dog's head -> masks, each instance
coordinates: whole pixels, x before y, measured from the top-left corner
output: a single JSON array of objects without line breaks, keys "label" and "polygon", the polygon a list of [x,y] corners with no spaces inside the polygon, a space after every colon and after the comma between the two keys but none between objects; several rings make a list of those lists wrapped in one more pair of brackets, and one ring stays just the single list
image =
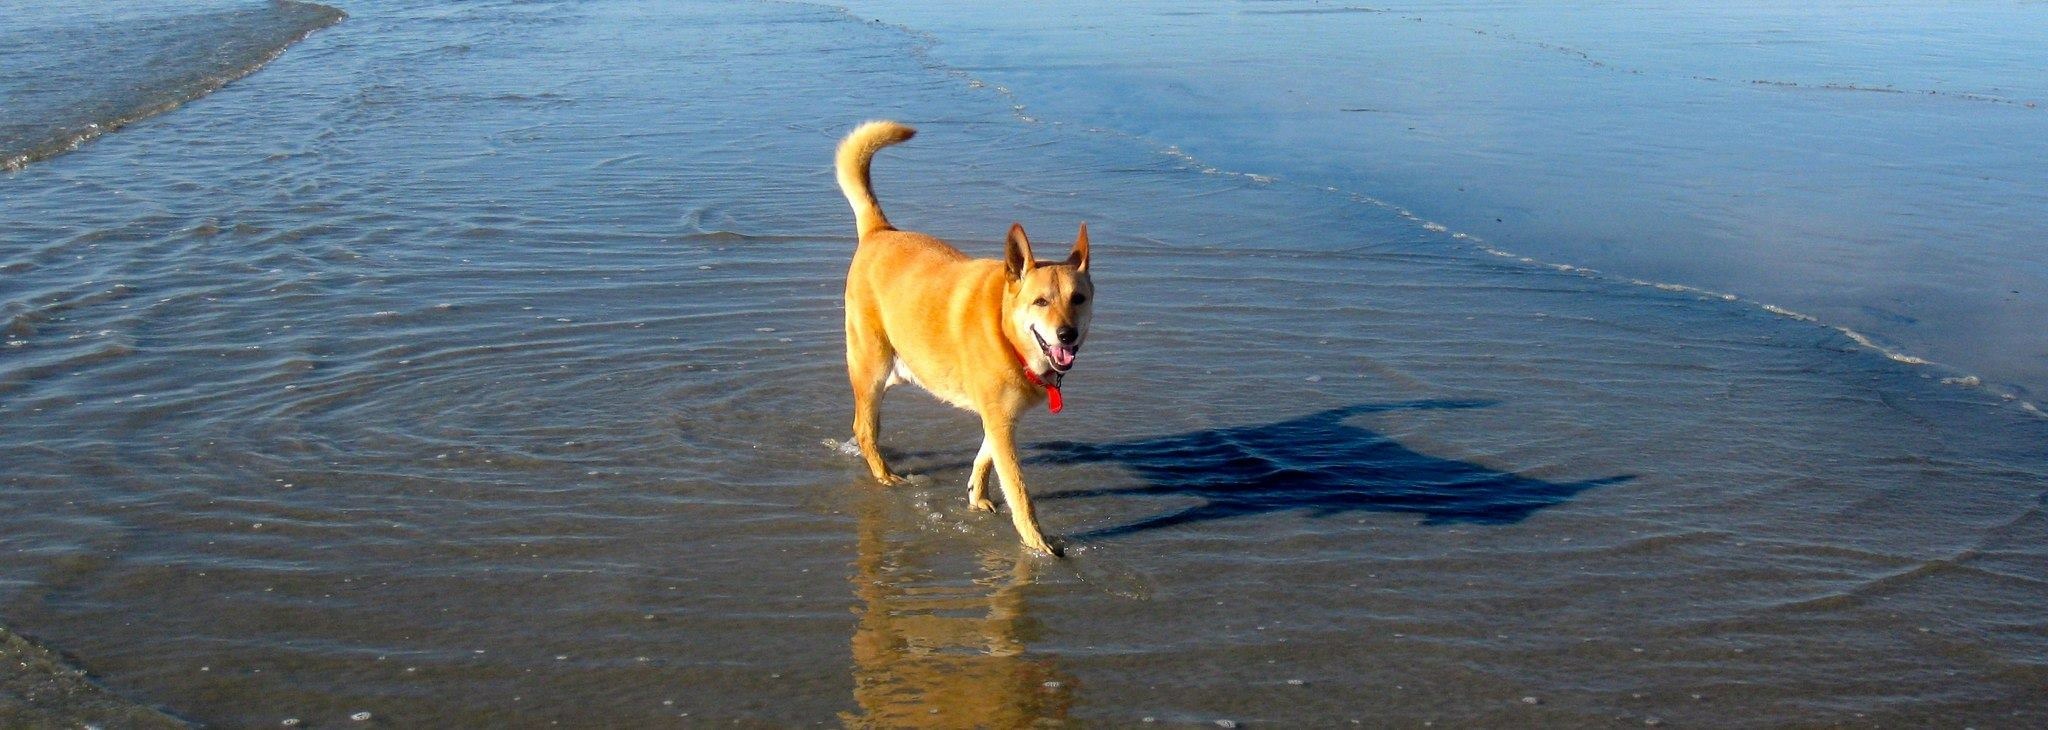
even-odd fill
[{"label": "dog's head", "polygon": [[1008,279],[1005,291],[1004,308],[1010,328],[1009,336],[1034,372],[1064,375],[1073,365],[1087,335],[1093,307],[1094,288],[1089,275],[1089,241],[1085,222],[1068,257],[1062,262],[1044,262],[1034,259],[1029,241],[1021,225],[1013,224],[1006,241],[1005,264]]}]

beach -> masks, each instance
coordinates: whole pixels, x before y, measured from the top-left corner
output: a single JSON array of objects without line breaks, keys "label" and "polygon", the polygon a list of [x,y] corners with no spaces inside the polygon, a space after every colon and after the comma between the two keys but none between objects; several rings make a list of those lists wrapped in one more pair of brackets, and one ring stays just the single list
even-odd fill
[{"label": "beach", "polygon": [[[0,623],[63,655],[63,665],[139,711],[216,727],[842,726],[2032,726],[2048,708],[2042,388],[2040,214],[2038,77],[2006,70],[2039,59],[2002,30],[1953,49],[1974,28],[2026,28],[2043,6],[2005,4],[1934,20],[1913,6],[1805,11],[1454,4],[1375,9],[1296,2],[1040,7],[516,1],[332,3],[347,19],[296,4],[139,5],[101,18],[34,9],[81,39],[158,29],[126,89],[177,78],[176,49],[243,47],[232,80],[0,174]],[[1088,223],[1098,310],[1060,413],[1031,412],[1018,426],[1039,518],[1068,558],[1023,551],[1005,515],[969,511],[965,480],[980,437],[973,417],[901,387],[884,404],[883,443],[911,485],[879,487],[852,456],[840,302],[854,231],[831,171],[832,146],[858,122],[880,117],[920,129],[874,162],[874,187],[891,220],[994,258],[1012,221],[1058,244]],[[60,68],[73,60],[0,29],[9,68]],[[1893,164],[1868,165],[1827,151],[1846,139],[1896,147]],[[8,130],[56,120],[1,105]]]}]

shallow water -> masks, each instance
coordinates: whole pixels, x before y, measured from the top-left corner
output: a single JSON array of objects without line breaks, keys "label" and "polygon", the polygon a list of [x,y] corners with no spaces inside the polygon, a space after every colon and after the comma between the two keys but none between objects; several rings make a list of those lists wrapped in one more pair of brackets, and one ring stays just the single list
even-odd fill
[{"label": "shallow water", "polygon": [[[971,725],[1172,723],[1557,725],[1626,724],[2028,724],[2047,707],[2042,420],[1986,389],[1951,386],[1822,326],[1708,295],[1521,262],[1343,190],[1224,174],[1137,138],[1074,121],[1018,119],[1013,90],[940,63],[925,38],[817,5],[488,2],[360,5],[262,70],[194,103],[0,179],[8,225],[0,240],[0,485],[0,619],[65,651],[117,692],[214,726],[345,725],[359,711],[389,725]],[[922,134],[877,161],[876,186],[891,217],[989,256],[1012,219],[1054,242],[1090,222],[1101,309],[1060,415],[1031,414],[1021,426],[1042,521],[1075,555],[1061,562],[1021,553],[1005,518],[964,509],[965,472],[977,441],[970,418],[906,390],[888,399],[884,440],[921,484],[880,490],[833,447],[848,431],[837,294],[852,241],[828,162],[837,135],[870,116],[909,120]]]}]

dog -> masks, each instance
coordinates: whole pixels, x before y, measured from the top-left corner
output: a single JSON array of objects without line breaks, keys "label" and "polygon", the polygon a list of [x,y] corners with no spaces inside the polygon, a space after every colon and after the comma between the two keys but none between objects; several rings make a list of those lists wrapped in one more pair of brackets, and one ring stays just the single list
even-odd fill
[{"label": "dog", "polygon": [[870,164],[878,150],[911,139],[916,130],[892,121],[873,121],[858,126],[838,146],[835,160],[838,185],[853,209],[858,239],[844,291],[847,368],[854,400],[853,437],[874,479],[889,485],[905,481],[890,470],[877,444],[881,401],[888,387],[908,381],[944,402],[979,415],[984,435],[969,478],[967,501],[974,510],[995,511],[986,493],[988,471],[995,469],[1016,530],[1026,547],[1058,556],[1040,531],[1019,466],[1013,430],[1021,413],[1045,401],[1054,414],[1062,408],[1059,383],[1075,363],[1092,319],[1094,289],[1089,272],[1089,238],[1083,222],[1068,258],[1057,262],[1036,260],[1022,225],[1013,223],[1008,232],[1002,260],[974,259],[940,239],[891,226],[870,187]]}]

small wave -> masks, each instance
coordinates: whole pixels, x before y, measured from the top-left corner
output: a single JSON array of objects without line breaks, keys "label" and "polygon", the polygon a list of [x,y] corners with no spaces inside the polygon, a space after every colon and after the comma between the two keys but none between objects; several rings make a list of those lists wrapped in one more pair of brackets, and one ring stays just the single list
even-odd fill
[{"label": "small wave", "polygon": [[[135,354],[137,350],[134,345],[125,341],[113,341],[99,344],[82,351],[59,352],[40,359],[28,359],[11,363],[7,368],[0,368],[0,394],[11,394],[23,391],[38,383],[92,366],[123,359]],[[28,343],[23,340],[7,340],[7,347],[21,347]]]},{"label": "small wave", "polygon": [[1820,611],[1837,609],[1883,597],[1929,581],[1962,579],[2014,585],[2029,590],[2038,590],[2048,583],[2037,577],[1980,566],[1972,563],[1977,556],[1972,550],[1952,557],[1933,558],[1846,585],[1822,595],[1779,603],[1773,609],[1783,611]]},{"label": "small wave", "polygon": [[706,229],[704,230],[675,234],[669,238],[678,241],[712,243],[739,242],[789,242],[807,240],[807,237],[781,234],[753,234],[721,229]]},{"label": "small wave", "polygon": [[[1747,304],[1779,316],[1832,329],[1861,347],[1901,364],[1946,370],[1952,373],[1941,380],[1943,384],[1974,389],[1990,393],[2032,415],[2048,417],[2036,404],[2022,399],[2012,390],[1987,383],[1977,376],[1960,372],[1935,361],[1880,343],[1867,334],[1846,326],[1825,322],[1812,315],[1769,303],[1746,300],[1739,295],[1686,284],[1614,277],[1594,268],[1543,260],[1495,247],[1477,236],[1453,230],[1445,224],[1427,219],[1407,208],[1369,195],[1324,186],[1319,189],[1325,192],[1344,195],[1354,202],[1381,208],[1428,231],[1474,247],[1487,254],[1564,273],[1615,281],[1666,291],[1691,294],[1725,302]],[[1205,174],[1241,177],[1263,183],[1271,183],[1275,178],[1258,174],[1221,170],[1174,146],[1169,146],[1162,152]]]},{"label": "small wave", "polygon": [[[19,171],[27,165],[72,151],[101,136],[141,120],[163,114],[210,93],[263,67],[294,43],[347,17],[344,12],[328,6],[292,0],[280,0],[259,8],[162,19],[120,27],[89,26],[72,45],[99,50],[103,43],[83,43],[93,38],[120,37],[130,41],[121,52],[133,57],[62,59],[35,59],[47,72],[0,110],[0,170]],[[122,66],[143,69],[141,77],[105,73],[107,68]],[[36,48],[62,48],[68,39],[59,38]]]},{"label": "small wave", "polygon": [[[1892,349],[1879,344],[1866,335],[1850,328],[1841,326],[1833,327],[1862,346],[1880,353],[1891,360],[1910,365],[1928,365],[1932,364],[1929,360]],[[1817,321],[1810,317],[1806,317],[1807,321]],[[1981,383],[1980,378],[1975,381]]]},{"label": "small wave", "polygon": [[[1753,86],[1763,86],[1790,89],[1932,96],[1950,98],[1967,101],[1984,102],[2035,109],[2039,107],[2039,102],[2004,97],[1986,93],[1929,89],[1906,89],[1890,86],[1877,86],[1853,83],[1808,83],[1786,80],[1764,79],[1750,79],[1746,83]],[[1694,80],[1713,83],[1744,83],[1708,76],[1691,76]]]},{"label": "small wave", "polygon": [[1266,9],[1254,9],[1240,11],[1245,14],[1256,15],[1320,15],[1343,14],[1372,13],[1384,13],[1389,11],[1383,9],[1361,6],[1345,6],[1347,7]]}]

